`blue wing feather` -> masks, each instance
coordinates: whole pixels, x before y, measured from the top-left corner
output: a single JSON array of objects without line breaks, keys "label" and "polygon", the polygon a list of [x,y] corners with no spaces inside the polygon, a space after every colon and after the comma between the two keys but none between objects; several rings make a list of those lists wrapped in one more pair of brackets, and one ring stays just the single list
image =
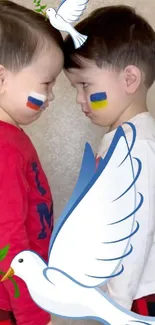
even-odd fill
[{"label": "blue wing feather", "polygon": [[59,11],[59,9],[62,5],[63,3],[67,1],[68,0],[62,0],[58,8]]},{"label": "blue wing feather", "polygon": [[[109,148],[106,155],[105,155],[104,159],[101,158],[97,169],[95,173],[94,169],[95,171],[95,157],[94,160],[94,164],[92,164],[92,152],[91,148],[87,143],[85,150],[84,156],[79,179],[71,198],[68,203],[61,216],[60,216],[56,226],[51,237],[49,248],[49,255],[55,240],[60,230],[67,219],[71,213],[76,207],[83,198],[94,184],[105,168],[112,156],[119,141],[121,137],[125,137],[124,138],[128,146],[128,143],[123,129],[120,125],[116,132]],[[131,123],[127,123],[131,128],[133,133],[133,137],[131,145],[125,158],[123,161],[127,158],[131,151],[135,142],[136,136],[136,131],[135,126]],[[89,157],[91,161],[89,161],[87,157]]]},{"label": "blue wing feather", "polygon": [[[89,143],[86,143],[80,172],[78,180],[74,190],[69,201],[65,207],[61,216],[59,219],[61,222],[62,224],[62,221],[68,213],[73,205],[74,205],[78,198],[80,196],[84,189],[89,183],[91,179],[95,172],[96,164],[95,156]],[[51,246],[53,239],[55,236],[55,231],[53,231],[52,237],[50,242],[49,251],[51,250]],[[56,233],[58,232],[59,226],[57,222],[57,229]]]}]

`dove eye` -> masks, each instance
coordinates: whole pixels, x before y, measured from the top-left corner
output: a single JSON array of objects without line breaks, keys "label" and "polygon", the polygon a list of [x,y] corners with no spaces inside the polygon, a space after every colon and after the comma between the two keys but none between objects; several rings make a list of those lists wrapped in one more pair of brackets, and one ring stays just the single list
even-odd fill
[{"label": "dove eye", "polygon": [[20,263],[22,263],[24,261],[21,257],[18,261]]}]

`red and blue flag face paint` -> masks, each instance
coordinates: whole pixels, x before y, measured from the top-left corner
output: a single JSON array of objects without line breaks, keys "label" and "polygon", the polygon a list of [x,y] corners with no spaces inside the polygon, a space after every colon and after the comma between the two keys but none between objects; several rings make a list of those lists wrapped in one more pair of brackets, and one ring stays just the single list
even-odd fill
[{"label": "red and blue flag face paint", "polygon": [[101,109],[105,107],[105,105],[106,107],[108,103],[107,100],[107,94],[104,92],[101,92],[93,94],[90,96],[90,104],[92,109],[95,110]]},{"label": "red and blue flag face paint", "polygon": [[42,109],[44,109],[44,102],[46,101],[47,97],[45,95],[39,94],[35,92],[31,92],[28,97],[27,106],[32,109],[38,111]]}]

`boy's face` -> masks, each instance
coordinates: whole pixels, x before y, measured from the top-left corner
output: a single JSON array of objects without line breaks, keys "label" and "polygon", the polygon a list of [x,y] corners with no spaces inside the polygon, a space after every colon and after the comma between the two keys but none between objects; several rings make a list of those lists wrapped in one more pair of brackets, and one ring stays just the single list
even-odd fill
[{"label": "boy's face", "polygon": [[4,72],[5,76],[3,83],[3,85],[1,81],[0,96],[0,106],[12,119],[15,123],[25,125],[35,121],[48,106],[50,101],[52,101],[54,97],[53,94],[52,89],[56,79],[63,67],[63,55],[61,50],[53,43],[52,46],[47,50],[43,50],[32,64],[16,73],[13,73],[9,71]]},{"label": "boy's face", "polygon": [[108,69],[103,68],[101,69],[96,66],[96,64],[91,61],[82,69],[77,69],[73,68],[65,71],[66,76],[67,76],[71,83],[76,89],[77,93],[77,103],[81,105],[81,108],[84,114],[95,124],[102,126],[113,126],[119,118],[129,106],[131,101],[131,97],[127,95],[125,88],[125,81],[124,71],[120,72]]}]

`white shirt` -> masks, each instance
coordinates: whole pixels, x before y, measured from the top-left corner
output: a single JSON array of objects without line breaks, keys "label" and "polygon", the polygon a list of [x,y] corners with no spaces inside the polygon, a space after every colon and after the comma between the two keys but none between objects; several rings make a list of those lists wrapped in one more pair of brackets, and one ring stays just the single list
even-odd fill
[{"label": "white shirt", "polygon": [[[128,309],[131,309],[133,300],[155,293],[155,121],[148,111],[137,115],[129,121],[135,125],[137,134],[135,144],[131,154],[141,160],[142,164],[142,171],[136,183],[137,192],[143,193],[144,201],[140,209],[136,213],[136,219],[140,225],[138,232],[132,237],[131,242],[133,246],[133,250],[131,254],[123,259],[124,271],[121,275],[111,279],[103,289],[108,292],[115,302]],[[104,156],[108,149],[116,131],[116,129],[106,134],[103,138],[100,145],[97,156]],[[123,125],[127,139],[130,145],[132,138],[131,129],[127,124]]]}]

